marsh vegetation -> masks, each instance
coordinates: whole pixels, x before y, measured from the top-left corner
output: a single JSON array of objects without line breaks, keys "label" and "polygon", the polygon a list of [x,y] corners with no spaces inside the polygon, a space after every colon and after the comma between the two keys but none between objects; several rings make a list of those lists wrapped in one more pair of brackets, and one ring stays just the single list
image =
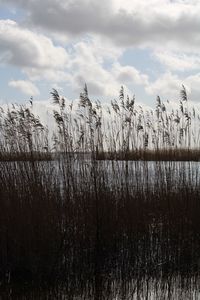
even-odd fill
[{"label": "marsh vegetation", "polygon": [[135,108],[135,99],[126,98],[122,87],[118,101],[112,101],[106,113],[99,102],[90,102],[86,86],[75,113],[72,104],[67,108],[65,99],[53,89],[52,98],[55,105],[54,118],[57,127],[53,134],[27,106],[15,106],[1,111],[0,126],[0,146],[1,152],[0,175],[0,291],[2,296],[14,299],[198,299],[200,258],[200,243],[199,158],[199,115],[195,110],[189,111],[187,96],[184,86],[181,92],[180,110],[168,112],[158,96],[155,109],[150,112]]}]

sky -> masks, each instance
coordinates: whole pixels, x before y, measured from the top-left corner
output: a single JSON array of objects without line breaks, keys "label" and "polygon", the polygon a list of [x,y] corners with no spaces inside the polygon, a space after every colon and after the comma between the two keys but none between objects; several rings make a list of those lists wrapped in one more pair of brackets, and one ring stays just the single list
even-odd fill
[{"label": "sky", "polygon": [[180,89],[184,83],[190,99],[196,103],[200,102],[200,0],[71,0],[0,0],[0,103],[22,103],[28,100],[32,96],[35,101],[45,101],[49,99],[51,90],[55,88],[68,99],[77,99],[86,82],[90,97],[94,100],[98,99],[104,102],[116,98],[122,85],[130,96],[134,94],[137,101],[153,107],[157,94],[164,100],[178,101],[180,97]]}]

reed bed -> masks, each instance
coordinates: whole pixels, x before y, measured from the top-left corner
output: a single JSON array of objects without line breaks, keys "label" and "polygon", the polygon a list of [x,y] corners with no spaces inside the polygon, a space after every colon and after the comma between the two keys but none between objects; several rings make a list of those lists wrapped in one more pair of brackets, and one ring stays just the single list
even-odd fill
[{"label": "reed bed", "polygon": [[122,291],[117,291],[122,284],[124,292],[130,292],[131,288],[130,281],[138,285],[138,292],[144,293],[143,281],[155,282],[161,279],[164,281],[171,277],[185,278],[189,281],[191,277],[199,276],[199,244],[200,226],[199,215],[200,211],[199,196],[199,170],[195,163],[159,162],[150,165],[146,162],[121,162],[103,161],[91,163],[76,159],[76,161],[69,160],[37,162],[2,162],[0,174],[1,193],[0,238],[0,244],[1,287],[11,288],[14,284],[23,288],[27,285],[52,286],[59,285],[71,296],[101,299],[108,299],[108,296]]},{"label": "reed bed", "polygon": [[26,160],[35,158],[40,160],[45,159],[50,159],[52,154],[77,153],[92,155],[97,159],[148,160],[189,160],[198,161],[200,158],[200,113],[197,108],[191,106],[184,85],[180,93],[180,99],[176,100],[178,104],[177,109],[169,109],[169,102],[163,102],[158,95],[156,101],[156,105],[154,109],[146,109],[135,104],[135,96],[130,99],[121,86],[118,100],[113,100],[107,106],[98,101],[91,101],[88,94],[87,85],[81,94],[78,102],[70,103],[54,89],[51,93],[52,99],[54,106],[53,115],[54,123],[49,128],[41,122],[40,118],[33,113],[34,102],[29,105],[11,105],[6,108],[0,108],[0,160],[22,159],[23,155]]},{"label": "reed bed", "polygon": [[[124,125],[124,115],[118,115],[118,109],[112,103],[114,118],[103,118],[103,110],[98,102],[94,108],[86,89],[81,95],[78,110],[79,117],[74,116],[72,104],[67,111],[65,100],[54,90],[52,94],[56,109],[53,114],[58,128],[51,137],[50,130],[25,106],[17,106],[1,112],[0,133],[1,138],[0,146],[2,158],[0,167],[0,295],[12,299],[114,299],[176,299],[196,297],[195,290],[199,288],[200,248],[200,238],[199,164],[194,157],[198,157],[198,138],[191,133],[195,130],[198,134],[198,128],[193,128],[192,121],[187,121],[184,108],[178,124],[171,118],[171,129],[176,124],[169,137],[176,135],[176,144],[161,144],[162,134],[158,126],[155,146],[143,145],[143,134],[147,133],[144,128],[133,134],[139,121],[143,127],[145,123],[144,116],[134,115],[132,100],[129,100],[129,111],[134,120]],[[161,112],[162,102],[157,108],[160,118],[164,116],[169,119],[170,114],[165,111]],[[186,125],[181,145],[178,139],[181,127]],[[138,159],[130,160],[128,155],[134,155],[138,154]],[[182,153],[179,162],[171,158]],[[123,90],[120,90],[120,101],[123,101]],[[187,97],[186,92],[184,88],[180,95]],[[150,138],[152,128],[147,126],[148,133]],[[117,118],[122,119],[120,124]],[[182,104],[186,102],[184,98]]]}]

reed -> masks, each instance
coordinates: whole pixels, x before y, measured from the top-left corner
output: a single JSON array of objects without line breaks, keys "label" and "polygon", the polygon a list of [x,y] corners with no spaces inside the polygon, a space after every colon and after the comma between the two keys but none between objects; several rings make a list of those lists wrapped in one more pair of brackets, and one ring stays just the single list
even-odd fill
[{"label": "reed", "polygon": [[[194,118],[187,112],[191,119],[186,118],[185,113],[167,113],[160,99],[157,99],[156,114],[152,112],[151,117],[144,111],[135,111],[134,100],[126,99],[121,88],[119,101],[113,101],[108,112],[109,119],[105,117],[104,110],[99,102],[94,104],[89,98],[86,86],[81,96],[78,109],[74,115],[73,106],[67,107],[65,99],[54,90],[52,95],[55,106],[54,116],[57,127],[50,140],[50,130],[25,106],[15,106],[1,111],[0,134],[1,155],[0,168],[0,288],[1,295],[12,295],[16,299],[17,288],[21,296],[26,294],[26,286],[29,290],[27,299],[45,297],[60,297],[64,295],[70,299],[105,299],[134,297],[147,298],[152,292],[159,299],[159,293],[164,292],[168,298],[182,285],[191,296],[198,283],[199,274],[200,222],[199,186],[198,143],[194,145],[192,121]],[[181,102],[185,105],[186,92],[184,88]],[[169,135],[165,136],[161,129],[167,126]],[[171,117],[179,115],[180,119],[179,124]],[[182,136],[179,142],[181,128],[186,128]],[[155,142],[149,143],[151,135]],[[168,142],[164,139],[168,136]]]},{"label": "reed", "polygon": [[55,124],[52,128],[47,128],[38,117],[33,114],[33,104],[31,101],[31,106],[23,105],[12,105],[6,109],[1,108],[0,117],[0,159],[8,160],[12,156],[15,158],[24,156],[27,159],[50,159],[52,153],[61,153],[70,154],[80,153],[93,156],[96,160],[104,158],[108,159],[145,160],[187,160],[199,160],[200,133],[199,128],[200,116],[198,110],[193,107],[189,110],[188,97],[184,85],[180,93],[179,107],[176,111],[172,110],[167,110],[167,103],[162,102],[159,96],[157,96],[155,109],[146,110],[141,107],[136,106],[135,97],[131,99],[125,93],[123,87],[121,87],[118,100],[114,100],[106,107],[99,102],[91,101],[88,94],[87,85],[80,95],[79,105],[67,104],[65,98],[61,96],[55,89],[51,92],[53,102],[55,106],[53,113]]}]

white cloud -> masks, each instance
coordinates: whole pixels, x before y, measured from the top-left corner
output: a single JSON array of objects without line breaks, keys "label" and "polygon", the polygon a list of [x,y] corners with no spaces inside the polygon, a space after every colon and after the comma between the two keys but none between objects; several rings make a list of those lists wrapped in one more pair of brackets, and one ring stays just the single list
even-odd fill
[{"label": "white cloud", "polygon": [[23,69],[23,73],[27,75],[30,80],[35,81],[40,81],[41,79],[46,81],[48,82],[63,83],[69,80],[70,80],[71,76],[65,70],[53,69],[42,70],[35,68],[25,68],[27,69]]},{"label": "white cloud", "polygon": [[135,68],[136,67],[125,65],[127,66],[123,66],[118,63],[115,63],[112,68],[112,72],[114,77],[116,78],[118,82],[122,84],[126,84],[133,83],[139,85],[148,85],[148,76],[145,74],[143,74]]},{"label": "white cloud", "polygon": [[150,95],[158,95],[165,98],[167,97],[175,99],[177,99],[177,97],[179,97],[180,90],[182,86],[183,82],[182,81],[177,75],[173,75],[172,73],[168,72],[166,73],[165,73],[156,80],[145,87],[146,92]]},{"label": "white cloud", "polygon": [[196,73],[198,74],[188,76],[185,80],[186,83],[189,88],[190,95],[190,99],[197,102],[200,102],[200,73]]},{"label": "white cloud", "polygon": [[[99,42],[102,40],[96,39],[84,41],[79,42],[74,45],[68,68],[71,75],[70,85],[76,92],[80,92],[85,83],[87,83],[89,91],[92,95],[104,97],[103,96],[113,97],[117,95],[121,85],[124,85],[128,91],[128,84],[143,85],[148,84],[148,76],[142,73],[134,67],[130,66],[123,66],[118,62],[123,50],[118,49],[108,44]],[[106,67],[106,65],[109,61],[109,68]],[[113,49],[113,52],[110,51]]]},{"label": "white cloud", "polygon": [[39,90],[38,89],[32,82],[23,80],[18,80],[14,81],[14,80],[9,82],[9,86],[15,88],[19,90],[23,93],[30,96],[35,96],[40,94]]},{"label": "white cloud", "polygon": [[149,85],[145,87],[146,92],[150,95],[158,95],[165,99],[173,100],[177,100],[176,101],[180,99],[180,90],[182,89],[182,85],[184,85],[186,89],[188,96],[189,100],[192,101],[200,102],[200,73],[194,74],[196,75],[191,75],[180,78],[176,75],[171,73],[172,72],[166,72],[156,80],[153,82],[149,83]]},{"label": "white cloud", "polygon": [[[65,84],[78,94],[86,82],[89,90],[92,95],[112,97],[116,94],[122,84],[127,88],[131,85],[137,85],[139,90],[144,88],[141,94],[154,95],[158,94],[168,98],[177,98],[183,83],[197,100],[200,94],[199,83],[199,74],[193,75],[184,74],[185,71],[198,70],[200,66],[200,57],[199,53],[200,47],[200,2],[196,0],[112,0],[108,1],[86,0],[0,0],[0,4],[10,5],[11,10],[16,9],[16,16],[19,7],[23,12],[23,19],[17,23],[11,20],[0,20],[0,63],[17,66],[27,77],[26,83],[29,82],[42,80],[63,88]],[[165,67],[164,73],[159,75],[159,69],[152,68],[152,73],[156,73],[159,77],[154,82],[150,75],[144,74],[134,66],[124,65],[122,55],[128,47],[143,48],[153,52],[154,57]],[[174,71],[184,71],[181,75],[177,75]],[[152,61],[151,66],[147,65],[147,69],[151,69]],[[17,84],[19,89],[19,80],[16,80]],[[143,63],[141,59],[141,68]]]},{"label": "white cloud", "polygon": [[[72,52],[70,56],[70,62],[68,66],[68,70],[70,75],[68,79],[70,85],[75,92],[79,93],[82,89],[85,83],[87,83],[90,94],[97,96],[111,96],[115,95],[119,88],[119,85],[116,79],[113,75],[111,71],[105,68],[105,65],[108,60],[111,65],[118,60],[122,52],[120,49],[116,49],[108,43],[102,44],[100,39],[94,38],[95,39],[83,40],[77,43],[73,46]],[[111,51],[113,48],[113,52]]]},{"label": "white cloud", "polygon": [[194,54],[189,55],[184,53],[180,52],[160,51],[155,51],[154,55],[153,55],[160,63],[164,65],[167,69],[175,71],[182,71],[195,70],[200,68],[200,55],[198,54],[194,55]]},{"label": "white cloud", "polygon": [[11,20],[0,20],[0,51],[1,61],[10,64],[26,69],[36,69],[41,71],[45,70],[58,69],[64,69],[68,61],[68,57],[67,53],[64,48],[54,45],[50,39],[43,35],[34,32],[24,28],[20,26],[15,22]]},{"label": "white cloud", "polygon": [[65,34],[72,37],[88,33],[98,34],[108,38],[118,45],[127,46],[144,46],[157,47],[162,49],[169,48],[183,49],[186,51],[198,51],[200,48],[200,31],[199,33],[200,20],[199,16],[200,10],[200,1],[193,1],[147,0],[112,0],[108,1],[104,0],[100,1],[88,0],[45,0],[41,1],[37,0],[6,0],[1,3],[11,3],[15,6],[19,6],[27,12],[27,24],[42,28],[50,33]]}]

